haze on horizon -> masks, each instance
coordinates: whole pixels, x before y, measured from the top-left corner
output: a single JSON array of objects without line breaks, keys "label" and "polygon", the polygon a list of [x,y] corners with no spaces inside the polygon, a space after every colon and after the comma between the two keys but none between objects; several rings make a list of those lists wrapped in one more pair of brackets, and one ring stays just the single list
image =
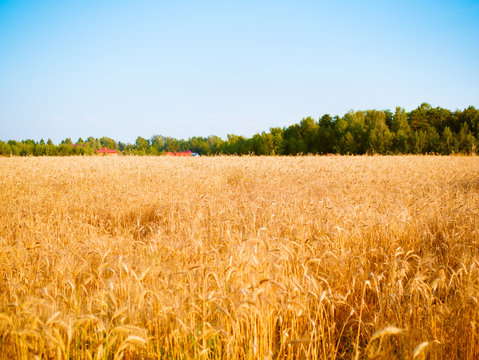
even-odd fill
[{"label": "haze on horizon", "polygon": [[324,114],[342,115],[351,109],[394,109],[397,105],[411,110],[424,102],[450,109],[478,106],[479,82],[479,1],[415,1],[393,2],[371,1],[267,1],[260,4],[252,1],[223,2],[219,1],[137,1],[0,1],[0,140],[50,138],[55,142],[68,137],[72,139],[107,136],[119,141],[134,142],[137,136],[149,138],[155,134],[180,138],[199,136],[235,134],[249,136],[276,126],[287,126],[309,116],[316,118]]}]

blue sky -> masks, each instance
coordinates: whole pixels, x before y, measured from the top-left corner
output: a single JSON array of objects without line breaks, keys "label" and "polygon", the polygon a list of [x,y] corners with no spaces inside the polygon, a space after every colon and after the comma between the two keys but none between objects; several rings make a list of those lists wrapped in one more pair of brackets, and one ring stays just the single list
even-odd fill
[{"label": "blue sky", "polygon": [[424,102],[453,110],[479,104],[479,1],[247,1],[48,1],[0,0],[0,140],[51,138],[55,143],[67,137],[74,139],[107,136],[125,142],[134,142],[137,136],[150,137],[157,134],[179,138],[214,135],[225,138],[228,133],[249,136],[275,126],[287,126],[307,116],[342,115],[350,110],[383,109],[404,106],[408,112]]}]

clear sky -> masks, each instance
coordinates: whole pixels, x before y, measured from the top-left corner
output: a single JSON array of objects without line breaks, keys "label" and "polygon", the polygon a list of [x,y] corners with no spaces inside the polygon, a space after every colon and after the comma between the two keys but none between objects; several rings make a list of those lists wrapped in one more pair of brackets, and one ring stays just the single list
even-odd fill
[{"label": "clear sky", "polygon": [[250,136],[275,126],[283,127],[298,122],[307,115],[317,118],[326,113],[341,116],[349,110],[392,109],[399,105],[410,111],[425,102],[453,110],[479,104],[479,1],[382,1],[181,1],[106,1],[0,0],[0,140],[50,138],[56,143],[65,138],[108,136],[120,141],[133,143],[137,136],[150,137],[157,134],[179,138],[214,135],[225,138],[228,133]]}]

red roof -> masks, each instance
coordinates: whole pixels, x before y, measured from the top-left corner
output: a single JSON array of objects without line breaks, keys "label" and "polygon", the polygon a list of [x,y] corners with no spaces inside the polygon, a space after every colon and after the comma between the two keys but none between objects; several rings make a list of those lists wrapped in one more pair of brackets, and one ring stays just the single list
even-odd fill
[{"label": "red roof", "polygon": [[165,155],[174,156],[191,156],[192,154],[192,152],[190,151],[187,151],[183,152],[166,152]]},{"label": "red roof", "polygon": [[116,150],[112,150],[105,147],[103,148],[98,150],[98,154],[104,154],[102,153],[111,154],[116,154],[119,152]]}]

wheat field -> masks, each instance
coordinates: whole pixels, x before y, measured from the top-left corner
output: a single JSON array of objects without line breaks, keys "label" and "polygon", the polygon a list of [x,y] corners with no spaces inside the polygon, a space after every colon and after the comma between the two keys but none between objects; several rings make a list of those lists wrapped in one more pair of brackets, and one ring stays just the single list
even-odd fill
[{"label": "wheat field", "polygon": [[479,158],[419,156],[370,157],[308,156],[304,157],[206,157],[198,158],[136,157],[0,158],[0,359],[394,359],[479,359]]}]

